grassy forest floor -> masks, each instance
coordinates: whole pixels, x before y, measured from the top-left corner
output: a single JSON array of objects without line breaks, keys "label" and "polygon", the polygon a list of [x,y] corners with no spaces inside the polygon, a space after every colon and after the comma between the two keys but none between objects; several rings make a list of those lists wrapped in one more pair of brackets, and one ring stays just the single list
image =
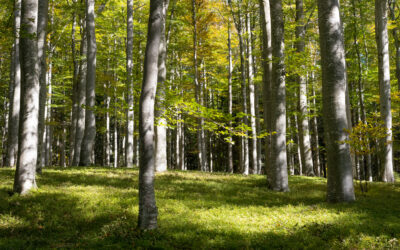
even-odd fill
[{"label": "grassy forest floor", "polygon": [[276,193],[267,190],[265,177],[201,173],[197,172],[171,172],[156,175],[156,194],[159,211],[159,230],[153,232],[141,233],[136,230],[138,203],[138,171],[126,169],[92,168],[74,168],[62,169],[50,168],[37,178],[39,189],[26,196],[9,195],[12,188],[14,169],[0,169],[0,249],[55,248],[91,248],[95,249],[168,248],[202,249],[207,248],[235,248],[300,249],[298,248],[325,249],[400,248],[400,185],[377,183],[369,184],[369,193],[361,194],[357,184],[357,201],[352,204],[329,204],[325,202],[326,181],[322,178],[290,177],[291,192],[287,193]]}]

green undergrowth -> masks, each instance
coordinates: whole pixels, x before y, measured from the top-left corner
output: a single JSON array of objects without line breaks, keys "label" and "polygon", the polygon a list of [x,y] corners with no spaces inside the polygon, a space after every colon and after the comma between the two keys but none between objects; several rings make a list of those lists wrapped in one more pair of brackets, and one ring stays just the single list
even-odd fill
[{"label": "green undergrowth", "polygon": [[202,173],[198,172],[170,172],[156,175],[156,195],[159,212],[159,230],[142,233],[136,230],[138,207],[138,171],[134,169],[84,168],[74,168],[62,169],[45,169],[37,179],[39,188],[26,196],[10,195],[13,182],[14,169],[0,169],[0,249],[55,249],[130,249],[134,248],[183,249],[331,249],[400,249],[400,184],[370,183],[368,193],[361,193],[357,184],[357,201],[351,204],[329,204],[325,202],[326,181],[322,178],[290,177],[291,192],[285,193],[278,193],[267,190],[265,177]]}]

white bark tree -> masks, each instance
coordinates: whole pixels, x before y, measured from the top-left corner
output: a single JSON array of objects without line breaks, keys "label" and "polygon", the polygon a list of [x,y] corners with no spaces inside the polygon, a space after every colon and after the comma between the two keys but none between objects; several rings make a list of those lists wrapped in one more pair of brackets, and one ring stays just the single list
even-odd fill
[{"label": "white bark tree", "polygon": [[20,36],[21,14],[21,0],[16,0],[14,4],[14,34],[15,38],[14,43],[12,57],[12,67],[11,65],[12,76],[10,80],[10,89],[11,93],[10,98],[10,103],[8,125],[7,153],[6,162],[6,166],[15,166],[17,157],[18,147],[18,137],[19,125],[20,109],[21,87],[21,76],[20,53]]},{"label": "white bark tree", "polygon": [[155,166],[154,151],[155,147],[154,138],[154,107],[158,76],[158,67],[159,49],[161,37],[163,21],[163,0],[150,0],[150,11],[146,49],[145,56],[143,81],[139,109],[139,123],[140,143],[139,198],[139,206],[138,227],[142,230],[149,230],[157,228],[157,222],[158,210],[156,204],[154,189],[154,178]]},{"label": "white bark tree", "polygon": [[36,174],[38,143],[38,126],[39,104],[39,77],[38,42],[36,37],[38,20],[38,0],[22,0],[21,5],[21,35],[20,39],[21,45],[21,69],[22,73],[21,84],[21,107],[17,166],[15,174],[14,185],[14,192],[21,194],[27,194],[31,189],[36,187],[35,172]]},{"label": "white bark tree", "polygon": [[348,129],[348,121],[346,103],[346,88],[347,90],[345,55],[343,39],[342,26],[340,15],[340,6],[338,0],[318,0],[319,25],[322,66],[322,83],[323,105],[323,115],[325,134],[327,158],[328,178],[327,200],[331,202],[350,202],[355,200],[353,182],[352,163],[349,145],[343,142],[349,138],[344,129]]},{"label": "white bark tree", "polygon": [[381,118],[387,131],[387,135],[381,142],[381,166],[382,168],[380,172],[381,180],[385,182],[395,182],[393,171],[393,159],[392,136],[392,125],[391,102],[390,79],[390,69],[389,46],[389,42],[387,24],[388,18],[387,14],[388,10],[388,4],[387,0],[375,0],[375,26],[378,54],[379,81],[380,97],[380,106]]}]

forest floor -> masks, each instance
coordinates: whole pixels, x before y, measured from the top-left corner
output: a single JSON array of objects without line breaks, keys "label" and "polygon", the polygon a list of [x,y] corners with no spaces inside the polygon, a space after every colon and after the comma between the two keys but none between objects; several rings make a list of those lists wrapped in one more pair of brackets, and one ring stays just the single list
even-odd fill
[{"label": "forest floor", "polygon": [[381,248],[400,249],[400,184],[370,183],[368,193],[361,193],[358,184],[356,188],[357,202],[350,204],[329,204],[325,202],[326,182],[323,178],[290,177],[290,192],[286,193],[271,192],[266,189],[266,181],[264,176],[248,176],[175,171],[156,175],[156,194],[159,211],[159,230],[143,233],[136,231],[138,206],[138,171],[126,169],[94,168],[75,168],[61,169],[51,168],[45,170],[37,179],[39,188],[26,196],[10,195],[12,188],[14,169],[0,169],[0,249],[30,249],[34,248],[91,249],[171,248],[198,249],[218,248],[239,249],[253,248],[272,249],[362,249]]}]

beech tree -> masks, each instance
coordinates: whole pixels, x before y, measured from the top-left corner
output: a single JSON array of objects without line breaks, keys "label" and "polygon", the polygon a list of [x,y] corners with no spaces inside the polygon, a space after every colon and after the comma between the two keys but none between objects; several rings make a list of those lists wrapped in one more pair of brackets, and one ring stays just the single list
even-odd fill
[{"label": "beech tree", "polygon": [[272,190],[285,192],[289,191],[287,165],[286,138],[286,105],[285,76],[284,53],[284,28],[282,8],[282,2],[278,0],[276,1],[270,1],[271,23],[272,49],[272,59],[271,97],[271,118],[272,122],[271,131],[275,133],[271,137],[271,164],[268,177],[269,185]]},{"label": "beech tree", "polygon": [[82,142],[80,160],[80,165],[84,166],[93,165],[94,163],[94,146],[95,142],[96,130],[95,103],[95,94],[96,72],[96,51],[97,49],[95,31],[95,15],[94,10],[95,4],[95,0],[86,0],[86,21],[87,43],[87,64],[86,87],[86,97],[85,120],[85,125],[84,136]]},{"label": "beech tree", "polygon": [[348,122],[346,104],[346,90],[347,86],[346,77],[346,73],[345,54],[343,42],[342,25],[340,15],[340,6],[338,0],[318,0],[318,8],[322,70],[323,112],[327,157],[328,179],[327,199],[331,202],[350,202],[355,200],[353,182],[352,164],[349,145],[344,142],[349,138],[344,129],[348,129]]},{"label": "beech tree", "polygon": [[39,104],[39,78],[38,41],[36,36],[38,24],[38,0],[21,0],[21,35],[20,39],[21,45],[20,47],[21,51],[21,96],[20,123],[18,147],[18,156],[14,182],[14,192],[21,194],[27,194],[32,188],[36,188],[36,182],[35,175],[37,163],[38,143],[38,126]]},{"label": "beech tree", "polygon": [[150,9],[144,67],[144,71],[142,89],[140,97],[139,126],[140,141],[141,145],[140,149],[139,192],[139,206],[138,227],[143,230],[148,230],[157,228],[157,219],[158,213],[155,199],[154,186],[154,176],[155,166],[154,151],[155,147],[154,142],[154,108],[157,85],[158,73],[158,63],[161,37],[163,22],[163,10],[164,0],[150,0]]},{"label": "beech tree", "polygon": [[375,0],[375,19],[376,24],[375,26],[378,54],[379,83],[380,95],[380,108],[381,118],[387,131],[387,136],[382,142],[382,152],[381,159],[382,163],[381,180],[385,182],[394,182],[393,165],[392,133],[391,97],[390,82],[390,73],[389,50],[389,43],[387,26],[388,12],[388,0]]},{"label": "beech tree", "polygon": [[6,166],[15,166],[16,164],[18,148],[19,121],[20,113],[21,82],[21,76],[20,53],[20,36],[21,14],[21,0],[16,0],[14,3],[14,41],[11,64],[11,70],[12,72],[10,82],[10,98],[8,126],[7,152],[6,161]]},{"label": "beech tree", "polygon": [[126,111],[126,133],[125,160],[127,168],[133,167],[134,141],[134,112],[133,107],[134,103],[133,96],[133,83],[132,79],[133,61],[133,0],[127,0],[127,31],[126,54],[126,60],[127,82],[126,92],[127,103],[128,107]]}]

